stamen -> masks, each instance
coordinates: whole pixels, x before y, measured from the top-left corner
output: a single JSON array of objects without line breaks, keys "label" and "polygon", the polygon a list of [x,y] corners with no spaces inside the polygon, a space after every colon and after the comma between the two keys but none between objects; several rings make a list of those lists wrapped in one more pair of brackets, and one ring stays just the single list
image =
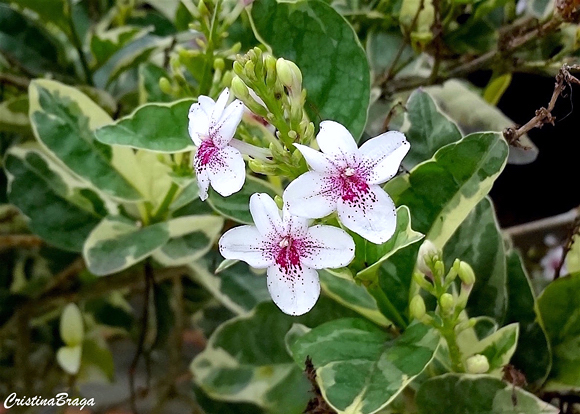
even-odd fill
[{"label": "stamen", "polygon": [[288,237],[284,237],[279,243],[279,246],[282,248],[288,247],[289,246],[289,242]]},{"label": "stamen", "polygon": [[353,169],[349,167],[344,170],[343,174],[347,177],[353,176],[355,173],[354,169]]}]

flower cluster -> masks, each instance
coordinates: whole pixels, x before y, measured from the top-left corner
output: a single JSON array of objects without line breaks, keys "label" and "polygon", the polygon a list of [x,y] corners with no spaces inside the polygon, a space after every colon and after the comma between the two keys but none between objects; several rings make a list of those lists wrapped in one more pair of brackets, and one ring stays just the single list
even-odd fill
[{"label": "flower cluster", "polygon": [[[327,225],[310,226],[312,219],[321,219],[335,212],[343,226],[373,243],[384,243],[392,237],[396,224],[396,213],[393,201],[380,185],[394,176],[410,147],[403,133],[391,131],[369,140],[359,148],[349,131],[342,125],[333,121],[322,121],[316,139],[320,152],[305,144],[292,144],[310,168],[291,182],[283,192],[283,212],[267,194],[254,194],[250,200],[250,210],[255,226],[242,226],[226,231],[219,243],[220,252],[225,258],[241,260],[256,268],[267,268],[267,285],[273,300],[283,312],[294,315],[306,313],[315,305],[320,293],[317,269],[346,267],[354,259],[355,245],[351,236],[343,229]],[[233,138],[245,108],[244,103],[237,99],[228,105],[229,92],[226,88],[215,103],[210,97],[200,96],[189,112],[189,132],[197,149],[193,161],[202,200],[207,199],[209,186],[224,197],[241,190],[245,180],[244,154],[252,160],[261,157],[266,160],[263,149]],[[300,83],[289,77],[288,83]]]}]

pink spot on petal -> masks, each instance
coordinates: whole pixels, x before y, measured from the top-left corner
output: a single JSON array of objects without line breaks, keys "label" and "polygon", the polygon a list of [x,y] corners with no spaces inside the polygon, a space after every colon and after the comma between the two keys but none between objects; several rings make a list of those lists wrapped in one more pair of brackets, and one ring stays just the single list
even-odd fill
[{"label": "pink spot on petal", "polygon": [[346,167],[348,168],[343,169],[340,175],[334,176],[334,184],[337,188],[340,195],[344,201],[353,202],[369,192],[369,187],[364,172],[356,168]]},{"label": "pink spot on petal", "polygon": [[203,167],[213,162],[215,155],[219,150],[215,145],[211,139],[205,139],[198,148],[196,155],[196,165]]}]

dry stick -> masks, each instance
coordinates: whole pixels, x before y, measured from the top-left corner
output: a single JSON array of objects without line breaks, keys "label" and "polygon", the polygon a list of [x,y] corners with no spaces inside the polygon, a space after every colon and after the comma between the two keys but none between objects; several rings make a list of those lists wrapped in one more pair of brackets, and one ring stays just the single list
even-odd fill
[{"label": "dry stick", "polygon": [[6,73],[0,73],[0,84],[10,84],[16,87],[24,90],[28,89],[30,83],[30,79],[23,77]]},{"label": "dry stick", "polygon": [[43,244],[43,240],[37,236],[33,235],[25,234],[13,234],[11,235],[4,235],[0,236],[0,251],[9,249],[14,248],[29,248],[38,247]]},{"label": "dry stick", "polygon": [[570,74],[570,70],[576,69],[580,69],[580,67],[564,65],[556,76],[556,81],[553,93],[547,108],[543,107],[537,110],[534,117],[524,125],[517,129],[513,127],[507,128],[503,131],[504,137],[510,145],[519,146],[518,139],[532,129],[539,128],[548,123],[554,125],[555,119],[556,119],[551,113],[558,99],[567,86],[571,87],[571,83],[580,84],[580,82],[577,78]]},{"label": "dry stick", "polygon": [[[457,66],[444,75],[437,76],[433,83],[440,83],[451,78],[463,76],[481,68],[496,60],[504,58],[506,54],[510,54],[539,36],[547,34],[557,30],[564,21],[559,16],[555,16],[545,23],[519,36],[516,36],[500,48],[486,53],[471,61]],[[424,78],[404,78],[391,85],[388,92],[392,93],[416,88],[424,85],[426,81]],[[384,87],[386,85],[380,84]]]},{"label": "dry stick", "polygon": [[559,278],[563,266],[565,262],[566,258],[568,254],[571,250],[574,243],[574,236],[580,233],[580,206],[578,209],[578,214],[571,226],[570,226],[567,238],[565,243],[560,262],[555,270],[554,279],[555,280]]},{"label": "dry stick", "polygon": [[433,43],[435,47],[434,63],[433,66],[432,71],[429,77],[429,84],[434,84],[438,76],[441,60],[441,36],[443,29],[441,19],[440,0],[433,0],[434,14],[435,15],[434,22],[431,29],[433,33]]},{"label": "dry stick", "polygon": [[137,413],[136,404],[135,381],[136,368],[139,360],[144,351],[144,346],[147,330],[149,315],[149,307],[150,295],[154,279],[154,272],[150,260],[146,259],[144,267],[145,283],[144,302],[143,306],[141,330],[137,345],[137,349],[133,359],[130,365],[129,372],[130,396],[130,404],[132,412],[136,414]]}]

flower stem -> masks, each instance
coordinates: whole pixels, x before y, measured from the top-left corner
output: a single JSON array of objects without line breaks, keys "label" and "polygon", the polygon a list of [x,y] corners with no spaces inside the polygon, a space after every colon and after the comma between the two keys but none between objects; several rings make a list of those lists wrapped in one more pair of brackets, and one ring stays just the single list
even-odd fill
[{"label": "flower stem", "polygon": [[457,336],[455,331],[456,321],[452,320],[452,318],[447,317],[443,317],[443,326],[440,331],[446,342],[448,346],[449,354],[452,364],[452,368],[454,372],[465,372],[461,358],[461,353],[459,347],[457,343]]},{"label": "flower stem", "polygon": [[83,69],[87,84],[94,87],[94,83],[92,78],[92,74],[85,56],[80,39],[77,32],[74,22],[73,17],[73,7],[72,0],[68,0],[68,14],[68,20],[71,33],[72,39],[71,39],[79,55],[80,61]]},{"label": "flower stem", "polygon": [[179,187],[175,182],[171,182],[171,186],[162,202],[157,210],[155,214],[152,215],[151,220],[152,223],[158,222],[163,216],[167,211],[176,194],[179,189]]}]

